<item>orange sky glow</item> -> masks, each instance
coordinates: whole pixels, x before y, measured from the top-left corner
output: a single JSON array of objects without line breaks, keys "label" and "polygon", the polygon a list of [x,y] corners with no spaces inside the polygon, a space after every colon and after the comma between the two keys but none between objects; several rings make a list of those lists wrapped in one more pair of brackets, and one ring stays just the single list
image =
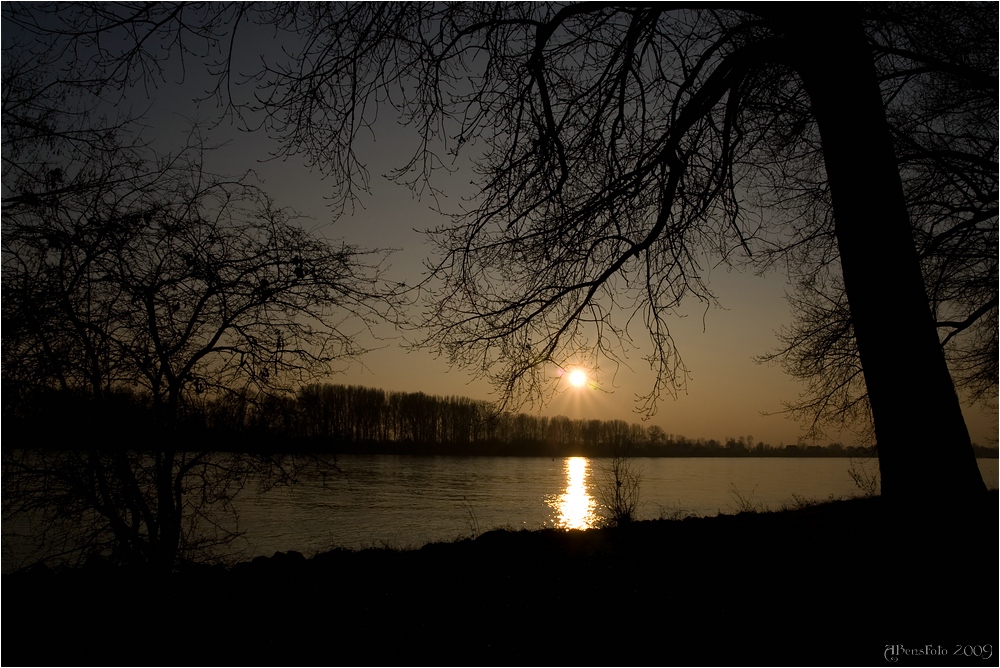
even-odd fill
[{"label": "orange sky glow", "polygon": [[[778,344],[775,332],[791,323],[791,311],[783,296],[790,287],[780,272],[761,276],[729,269],[716,258],[706,257],[701,266],[722,307],[709,309],[692,302],[670,323],[671,333],[690,376],[675,397],[664,394],[654,415],[643,422],[659,426],[669,434],[708,439],[747,436],[775,445],[797,443],[802,437],[805,427],[783,416],[783,401],[795,400],[804,388],[775,365],[758,364],[753,358],[774,351]],[[413,285],[425,278],[424,262],[431,250],[423,231],[446,221],[434,208],[435,203],[379,176],[406,162],[417,143],[415,134],[381,117],[372,136],[366,136],[355,149],[365,157],[371,177],[371,194],[360,197],[354,209],[335,219],[324,198],[333,186],[301,162],[268,160],[277,145],[262,132],[245,133],[223,124],[211,132],[212,144],[228,144],[206,156],[208,170],[237,175],[251,169],[279,206],[288,206],[307,216],[304,226],[330,238],[369,248],[393,248],[387,278]],[[326,382],[376,387],[388,390],[497,400],[488,382],[425,351],[408,348],[405,343],[418,335],[383,324],[371,328],[357,327],[359,339],[375,350],[357,360],[345,362],[341,372],[329,377]],[[643,356],[641,325],[633,323],[635,344],[617,367],[604,359],[599,366],[587,369],[587,385],[578,389],[559,384],[543,405],[528,405],[519,409],[533,414],[642,422],[645,416],[637,413],[637,399],[653,388],[654,376]],[[173,151],[195,114],[187,101],[195,97],[196,83],[182,86],[193,94],[172,94],[160,88],[150,124],[154,129],[158,149]],[[448,196],[436,204],[449,212],[471,207],[470,171],[461,166],[454,174],[439,173],[434,184]],[[998,436],[997,409],[962,403],[973,442],[996,447]],[[821,444],[838,440],[849,446],[857,441],[850,433],[831,433]],[[561,371],[554,366],[543,371],[556,377]]]}]

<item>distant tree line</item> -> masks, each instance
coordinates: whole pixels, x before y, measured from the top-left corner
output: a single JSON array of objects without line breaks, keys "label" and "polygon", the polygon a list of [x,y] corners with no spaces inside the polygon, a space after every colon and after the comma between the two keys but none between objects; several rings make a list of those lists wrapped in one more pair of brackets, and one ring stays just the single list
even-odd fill
[{"label": "distant tree line", "polygon": [[[824,446],[803,444],[773,446],[748,435],[724,439],[693,439],[667,432],[659,425],[630,424],[622,420],[575,419],[503,412],[499,414],[491,402],[456,396],[446,397],[333,384],[309,384],[288,395],[257,395],[235,393],[189,400],[178,415],[178,426],[190,448],[225,451],[551,456],[608,456],[624,451],[639,457],[856,457],[873,455],[871,448],[833,443]],[[72,448],[75,442],[98,433],[108,446],[132,447],[148,439],[156,426],[152,400],[137,391],[118,390],[101,402],[67,391],[49,390],[22,397],[16,405],[4,404],[4,421],[33,437],[22,445],[37,447]],[[976,446],[977,457],[997,457],[997,449]]]}]

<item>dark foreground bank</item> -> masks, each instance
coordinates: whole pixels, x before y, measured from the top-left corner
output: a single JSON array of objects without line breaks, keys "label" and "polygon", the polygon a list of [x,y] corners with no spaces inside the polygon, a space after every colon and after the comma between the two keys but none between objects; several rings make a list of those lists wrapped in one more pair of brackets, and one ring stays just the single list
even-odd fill
[{"label": "dark foreground bank", "polygon": [[985,507],[968,520],[958,516],[907,518],[888,512],[879,500],[851,500],[778,513],[637,523],[619,530],[490,532],[475,539],[405,551],[335,551],[307,559],[292,552],[230,568],[192,567],[165,578],[93,567],[56,573],[38,570],[3,576],[3,665],[306,665],[310,664],[579,665],[998,665],[997,494],[992,492]]}]

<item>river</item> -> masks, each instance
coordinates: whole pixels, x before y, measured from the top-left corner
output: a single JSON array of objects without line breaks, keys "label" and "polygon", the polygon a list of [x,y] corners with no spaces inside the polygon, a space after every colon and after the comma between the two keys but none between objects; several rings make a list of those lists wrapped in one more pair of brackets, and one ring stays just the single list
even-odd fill
[{"label": "river", "polygon": [[[309,556],[332,548],[410,547],[471,536],[496,528],[537,529],[545,527],[588,528],[600,524],[598,484],[610,460],[597,458],[483,457],[348,455],[337,458],[338,471],[324,475],[312,470],[302,473],[295,484],[258,493],[252,480],[233,501],[230,513],[211,518],[230,529],[237,528],[243,536],[224,548],[230,561],[294,550]],[[807,501],[844,498],[861,494],[848,472],[852,465],[873,471],[876,461],[859,462],[844,458],[773,458],[641,458],[634,460],[641,473],[638,519],[675,518],[733,513],[742,509],[777,510]],[[17,533],[34,533],[29,525],[4,521],[3,572],[8,572],[28,562],[29,546]],[[998,459],[980,459],[979,464],[988,488],[998,489]]]},{"label": "river", "polygon": [[[489,458],[377,456],[343,456],[337,461],[343,473],[323,480],[318,476],[300,478],[300,484],[241,499],[237,505],[248,557],[295,549],[308,555],[335,547],[418,547],[429,542],[451,540],[500,527],[534,529],[546,527],[587,528],[599,524],[595,485],[609,459],[504,457]],[[836,499],[860,494],[848,471],[853,462],[846,458],[637,458],[641,472],[639,518],[706,516],[735,512],[746,506],[774,511],[804,501]],[[978,460],[988,487],[998,488],[998,459]],[[876,462],[854,462],[871,470]]]}]

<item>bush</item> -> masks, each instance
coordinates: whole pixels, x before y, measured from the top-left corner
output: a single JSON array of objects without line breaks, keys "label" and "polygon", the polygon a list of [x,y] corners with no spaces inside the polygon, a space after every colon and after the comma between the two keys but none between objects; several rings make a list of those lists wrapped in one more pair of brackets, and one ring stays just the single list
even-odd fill
[{"label": "bush", "polygon": [[595,484],[595,495],[606,524],[612,526],[621,526],[636,520],[642,473],[641,468],[634,458],[629,457],[626,451],[617,449],[610,462],[600,467],[598,471],[598,480]]}]

